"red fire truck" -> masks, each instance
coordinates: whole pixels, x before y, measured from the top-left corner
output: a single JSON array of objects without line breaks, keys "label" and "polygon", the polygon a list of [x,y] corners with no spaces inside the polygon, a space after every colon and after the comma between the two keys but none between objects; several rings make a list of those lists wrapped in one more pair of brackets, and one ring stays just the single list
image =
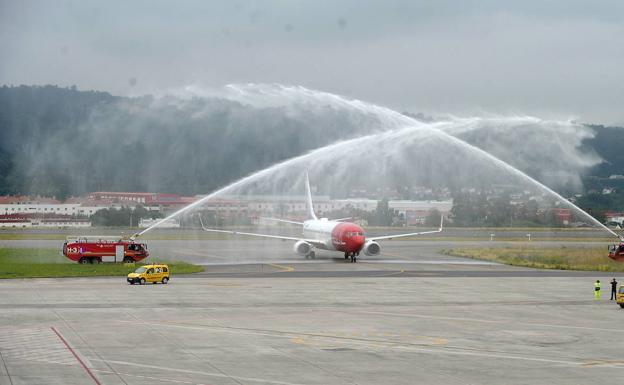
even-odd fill
[{"label": "red fire truck", "polygon": [[610,258],[616,261],[624,261],[624,242],[623,242],[618,245],[614,244],[613,245],[609,245],[609,258]]},{"label": "red fire truck", "polygon": [[80,236],[76,237],[67,237],[66,241],[63,246],[63,253],[67,258],[82,264],[108,262],[121,262],[130,263],[142,260],[149,256],[146,244],[123,239],[119,237],[101,236]]}]

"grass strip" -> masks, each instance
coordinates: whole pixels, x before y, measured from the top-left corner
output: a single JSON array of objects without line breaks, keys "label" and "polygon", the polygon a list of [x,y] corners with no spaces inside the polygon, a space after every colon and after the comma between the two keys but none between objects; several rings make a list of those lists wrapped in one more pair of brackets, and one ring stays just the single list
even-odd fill
[{"label": "grass strip", "polygon": [[614,261],[608,258],[608,253],[606,247],[596,248],[571,248],[567,247],[555,248],[515,247],[507,247],[505,248],[459,248],[443,250],[443,254],[460,257],[496,262],[509,265],[543,269],[574,270],[616,272],[624,272],[624,263]]},{"label": "grass strip", "polygon": [[[109,276],[125,276],[143,264],[142,263],[132,264],[111,263],[93,264],[82,265],[77,263],[70,262],[55,249],[9,248],[0,248],[0,279],[13,278],[45,278],[68,277]],[[168,264],[172,275],[200,272],[204,270],[202,266],[192,264],[184,262],[154,259],[150,257],[148,263],[163,263]]]}]

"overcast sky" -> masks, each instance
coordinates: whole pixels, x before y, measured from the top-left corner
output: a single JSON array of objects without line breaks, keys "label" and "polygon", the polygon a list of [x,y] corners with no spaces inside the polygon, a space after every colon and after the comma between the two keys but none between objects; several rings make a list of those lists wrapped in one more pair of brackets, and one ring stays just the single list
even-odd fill
[{"label": "overcast sky", "polygon": [[575,118],[582,121],[612,124],[624,124],[624,1],[531,0],[515,1],[488,0],[474,1],[363,1],[276,1],[111,1],[58,1],[0,0],[0,84],[42,84],[75,85],[80,89],[98,89],[121,95],[159,93],[188,85],[216,87],[229,83],[251,82],[295,84],[378,103],[395,109],[436,114],[528,114],[548,118]]}]

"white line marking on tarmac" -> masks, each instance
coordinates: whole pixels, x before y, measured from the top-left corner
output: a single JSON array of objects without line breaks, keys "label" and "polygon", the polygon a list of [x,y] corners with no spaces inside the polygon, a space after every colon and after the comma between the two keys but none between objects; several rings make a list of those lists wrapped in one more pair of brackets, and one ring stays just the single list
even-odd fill
[{"label": "white line marking on tarmac", "polygon": [[221,373],[200,371],[183,369],[152,365],[136,363],[125,361],[104,360],[91,358],[90,361],[99,361],[111,364],[123,365],[168,371],[191,374],[205,375],[206,376],[233,379],[244,381],[266,383],[281,385],[303,385],[305,384],[263,379],[259,378],[235,376],[223,374]]},{"label": "white line marking on tarmac", "polygon": [[[443,320],[456,321],[478,322],[483,323],[511,323],[516,321],[510,319],[502,320],[490,320],[470,318],[460,317],[455,317],[433,316],[414,314],[407,314],[387,312],[363,311],[357,311],[354,313],[396,316],[410,318],[419,318]],[[534,323],[528,322],[521,325],[537,326],[570,329],[593,330],[609,332],[624,332],[624,329],[603,328],[579,326],[559,325],[554,324]]]},{"label": "white line marking on tarmac", "polygon": [[206,384],[188,381],[171,379],[166,378],[149,376],[133,374],[117,372],[107,370],[99,369],[92,369],[93,371],[102,373],[113,374],[130,377],[139,378],[150,380],[155,380],[159,382],[150,382],[155,383],[165,382],[185,384],[200,385],[209,385]]},{"label": "white line marking on tarmac", "polygon": [[[543,358],[532,356],[521,356],[514,354],[491,352],[486,351],[488,350],[476,351],[479,349],[448,345],[433,349],[414,345],[403,345],[399,342],[391,341],[373,340],[369,340],[328,335],[310,335],[315,338],[320,338],[346,340],[353,344],[371,348],[376,348],[383,347],[417,353],[422,353],[444,355],[462,355],[489,358],[541,362],[568,365],[569,366],[585,367],[593,359],[588,359],[584,361]],[[197,330],[204,330],[208,328],[222,332],[231,332],[265,336],[276,338],[284,338],[291,339],[293,336],[306,335],[306,333],[275,331],[269,330],[265,332],[246,329],[226,328],[211,325],[202,327],[201,325],[195,326],[142,322],[141,324]],[[620,369],[624,369],[624,363],[610,363],[604,362],[600,367],[607,367]]]}]

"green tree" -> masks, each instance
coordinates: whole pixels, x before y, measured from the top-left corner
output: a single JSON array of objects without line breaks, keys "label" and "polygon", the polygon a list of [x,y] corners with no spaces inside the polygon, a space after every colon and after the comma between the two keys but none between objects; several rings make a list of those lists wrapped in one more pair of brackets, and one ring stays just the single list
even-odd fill
[{"label": "green tree", "polygon": [[368,222],[372,225],[377,226],[391,226],[393,221],[394,215],[394,210],[389,209],[389,202],[387,198],[383,198],[382,200],[378,201],[377,207],[369,218]]},{"label": "green tree", "polygon": [[429,213],[425,219],[425,225],[431,227],[436,227],[440,225],[441,217],[442,215],[439,210],[435,209],[434,209],[429,212]]}]

